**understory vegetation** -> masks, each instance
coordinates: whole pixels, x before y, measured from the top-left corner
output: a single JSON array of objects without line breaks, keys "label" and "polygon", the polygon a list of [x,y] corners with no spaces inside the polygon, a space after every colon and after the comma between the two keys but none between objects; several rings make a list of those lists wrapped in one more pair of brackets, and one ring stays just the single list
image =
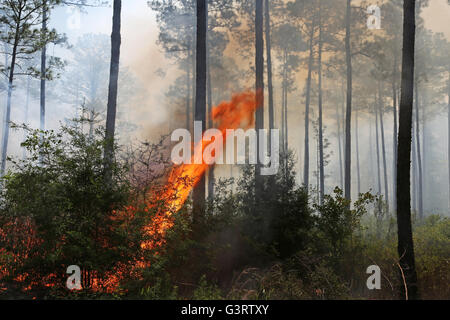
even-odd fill
[{"label": "understory vegetation", "polygon": [[[403,285],[398,260],[395,216],[387,215],[382,197],[370,193],[362,194],[352,205],[344,198],[342,190],[336,188],[332,194],[326,195],[322,204],[315,203],[313,191],[295,184],[294,159],[291,153],[282,156],[279,174],[267,177],[256,189],[253,166],[242,167],[240,178],[217,180],[213,198],[208,199],[206,215],[193,226],[190,201],[170,217],[170,227],[163,233],[145,233],[146,228],[168,204],[158,198],[158,191],[167,173],[167,164],[160,156],[164,143],[153,144],[143,143],[133,151],[117,149],[123,156],[114,164],[112,181],[105,182],[102,153],[104,142],[100,129],[96,135],[86,135],[80,130],[81,122],[71,127],[63,127],[60,132],[29,131],[29,136],[23,144],[29,153],[25,159],[12,159],[15,168],[3,178],[0,209],[0,298],[87,299],[348,299],[396,299],[399,286]],[[420,294],[423,299],[450,299],[449,279],[450,269],[450,219],[436,215],[430,215],[422,220],[414,219],[413,230]],[[66,287],[68,265],[79,265],[83,271],[83,290],[70,292]],[[366,268],[377,264],[382,270],[382,290],[368,290]],[[146,249],[140,244],[151,240],[155,245]],[[143,205],[143,198],[148,198],[154,205]]]}]

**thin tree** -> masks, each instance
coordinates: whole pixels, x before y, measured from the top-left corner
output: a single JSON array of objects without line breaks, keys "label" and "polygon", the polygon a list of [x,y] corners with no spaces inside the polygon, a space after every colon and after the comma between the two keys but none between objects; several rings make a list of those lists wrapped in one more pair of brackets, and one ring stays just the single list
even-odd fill
[{"label": "thin tree", "polygon": [[387,204],[387,212],[389,212],[389,191],[388,186],[387,165],[386,152],[385,135],[384,131],[383,110],[382,88],[382,84],[380,80],[379,83],[379,107],[378,109],[379,113],[381,137],[382,152],[383,160],[384,176],[385,196],[385,200]]},{"label": "thin tree", "polygon": [[360,152],[359,143],[359,117],[358,110],[356,110],[355,119],[355,134],[356,154],[357,174],[357,178],[358,196],[361,192],[361,183],[360,164],[360,155],[359,150]]},{"label": "thin tree", "polygon": [[[264,48],[263,15],[263,0],[256,0],[255,5],[255,61],[256,75],[255,83],[257,104],[255,128],[258,131],[264,128]],[[259,164],[256,167],[256,189],[260,189],[262,180],[260,172],[261,168]],[[258,142],[258,148],[259,146],[259,140]]]},{"label": "thin tree", "polygon": [[265,34],[266,44],[267,66],[268,92],[269,121],[269,129],[274,129],[274,98],[273,88],[272,65],[272,61],[271,38],[271,30],[270,9],[270,5],[269,0],[265,0]]},{"label": "thin tree", "polygon": [[305,187],[308,189],[309,185],[310,155],[309,140],[310,108],[311,90],[312,75],[312,71],[314,59],[314,48],[313,44],[316,25],[316,16],[314,11],[309,37],[309,48],[308,71],[306,90],[305,113],[305,124],[304,147],[304,167],[303,182]]},{"label": "thin tree", "polygon": [[120,52],[121,42],[121,11],[122,5],[121,0],[114,0],[113,17],[113,22],[111,38],[111,52],[110,73],[107,108],[106,133],[105,135],[106,139],[104,155],[105,159],[105,168],[106,178],[108,182],[111,178],[112,174],[111,170],[114,156],[114,144],[115,128],[117,108],[118,83],[119,75]]},{"label": "thin tree", "polygon": [[411,212],[410,176],[411,164],[412,113],[413,109],[414,85],[415,43],[415,31],[416,27],[415,18],[415,0],[404,0],[403,7],[404,14],[403,27],[402,70],[401,95],[400,105],[398,147],[397,176],[397,212],[399,264],[402,282],[403,284],[400,289],[400,297],[407,299],[418,299],[417,277],[415,265],[414,249],[412,233]]},{"label": "thin tree", "polygon": [[[195,121],[200,121],[202,124],[202,132],[206,131],[206,102],[207,80],[207,19],[208,15],[207,0],[197,0],[196,4],[197,20],[196,63],[196,84],[195,107]],[[193,212],[193,222],[195,226],[204,215],[205,205],[205,195],[206,191],[205,182],[205,175],[203,175],[194,189],[193,198],[194,211]],[[201,143],[201,141],[195,141],[195,143]],[[197,138],[202,139],[202,136]]]},{"label": "thin tree", "polygon": [[345,198],[349,200],[351,199],[351,125],[352,103],[352,63],[351,40],[351,0],[347,0],[346,17],[346,29],[345,42],[346,62],[347,92],[346,112],[345,125],[345,179],[345,187],[344,185],[345,193]]},{"label": "thin tree", "polygon": [[48,11],[47,0],[42,0],[43,3],[42,8],[42,26],[41,31],[43,44],[41,52],[41,69],[40,92],[40,129],[45,131],[45,120],[46,98],[46,75],[47,71],[46,60],[47,60],[46,56],[47,44],[46,46],[45,36],[47,32],[47,21]]},{"label": "thin tree", "polygon": [[420,123],[419,118],[420,120],[419,109],[419,89],[417,81],[415,84],[415,100],[414,98],[415,104],[415,120],[416,148],[417,160],[418,182],[418,192],[417,196],[418,202],[418,210],[419,218],[422,219],[423,217],[423,176],[422,155],[420,133]]},{"label": "thin tree", "polygon": [[320,194],[319,199],[321,204],[323,203],[325,190],[324,156],[323,130],[323,101],[322,78],[322,67],[323,35],[323,30],[321,10],[321,0],[319,0],[319,33],[318,64],[318,105],[319,109],[318,130],[319,164],[319,172],[320,186],[319,190]]},{"label": "thin tree", "polygon": [[450,69],[448,72],[447,94],[448,96],[448,103],[447,107],[448,117],[448,151],[447,149],[448,155],[448,176],[449,182],[448,186],[449,190],[448,189],[449,195],[449,213],[450,211]]},{"label": "thin tree", "polygon": [[42,17],[43,1],[20,0],[15,1],[5,1],[0,4],[0,24],[3,24],[5,28],[0,32],[0,40],[8,45],[11,51],[7,53],[10,57],[8,68],[8,80],[6,110],[4,121],[1,155],[0,176],[4,175],[6,167],[8,145],[11,114],[11,107],[13,87],[15,76],[34,74],[35,70],[25,70],[21,67],[20,62],[26,60],[33,54],[42,49],[42,45],[49,42],[56,41],[57,37],[56,33],[53,31],[45,33],[45,41],[43,41],[43,36],[40,30],[35,27],[42,25]]}]

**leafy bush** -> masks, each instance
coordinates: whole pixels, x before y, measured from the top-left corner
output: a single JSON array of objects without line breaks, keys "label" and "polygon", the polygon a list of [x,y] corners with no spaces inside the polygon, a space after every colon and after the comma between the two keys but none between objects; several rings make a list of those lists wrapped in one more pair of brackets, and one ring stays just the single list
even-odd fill
[{"label": "leafy bush", "polygon": [[14,168],[2,179],[3,186],[0,199],[0,221],[1,247],[5,249],[7,259],[3,254],[3,262],[8,263],[9,277],[14,278],[19,277],[24,284],[43,286],[64,284],[66,266],[77,265],[90,272],[94,272],[101,286],[101,280],[119,264],[132,260],[140,249],[140,231],[142,219],[130,219],[121,213],[129,198],[129,187],[125,178],[126,168],[119,163],[112,165],[112,179],[108,184],[105,180],[103,154],[104,141],[99,132],[93,137],[85,134],[75,127],[62,127],[61,132],[31,130],[23,145],[29,153],[28,158],[21,160],[11,159]]}]

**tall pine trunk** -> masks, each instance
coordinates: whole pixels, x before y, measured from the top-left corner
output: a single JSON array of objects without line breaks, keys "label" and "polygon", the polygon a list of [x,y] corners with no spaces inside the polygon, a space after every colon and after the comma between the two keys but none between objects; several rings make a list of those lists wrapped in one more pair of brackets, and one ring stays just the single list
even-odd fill
[{"label": "tall pine trunk", "polygon": [[[427,107],[428,102],[427,91],[426,87],[424,87],[421,94],[420,99],[419,105],[422,109],[422,148],[421,152],[422,156],[422,168],[421,172],[422,176],[422,188],[421,195],[423,203],[423,208],[426,208],[428,179],[427,172],[429,155],[431,157],[430,153],[428,150],[429,143],[428,140],[429,137],[428,132],[428,128],[426,120],[428,113]],[[424,216],[424,211],[422,211],[421,220]]]},{"label": "tall pine trunk", "polygon": [[378,102],[376,101],[375,109],[376,123],[376,146],[377,164],[377,168],[378,188],[378,194],[381,195],[381,167],[380,158],[380,154],[379,131],[379,119],[378,106]]},{"label": "tall pine trunk", "polygon": [[351,36],[351,0],[347,0],[346,19],[346,27],[345,46],[346,56],[347,78],[347,98],[346,109],[345,132],[345,198],[349,200],[351,199],[351,125],[352,103],[352,67]]},{"label": "tall pine trunk", "polygon": [[[202,135],[198,136],[199,141],[195,141],[195,144],[202,143],[202,136],[206,129],[206,101],[207,79],[207,19],[208,13],[207,4],[207,0],[197,0],[196,13],[197,11],[197,25],[196,48],[196,84],[195,107],[195,121],[200,121],[202,124]],[[205,195],[206,191],[205,180],[205,175],[202,175],[198,184],[194,187],[193,200],[193,221],[195,227],[204,216],[205,208]]]},{"label": "tall pine trunk", "polygon": [[[28,121],[29,105],[30,89],[31,81],[31,76],[27,76],[26,98],[26,99],[24,115],[24,124],[27,125],[28,125]],[[27,157],[27,151],[25,147],[23,147],[23,153],[22,157],[24,161]],[[28,131],[24,130],[23,135],[23,141],[25,141],[26,140],[27,132]]]},{"label": "tall pine trunk", "polygon": [[[412,170],[411,168],[412,174],[412,208],[413,212],[417,212],[417,153],[416,151],[415,126],[413,121],[412,130]],[[413,110],[413,114],[414,116],[414,112]]]},{"label": "tall pine trunk", "polygon": [[386,152],[385,135],[384,131],[383,110],[383,102],[382,98],[381,81],[379,84],[379,93],[380,91],[379,100],[379,109],[380,125],[381,137],[382,153],[383,161],[384,179],[385,195],[385,199],[387,206],[387,212],[389,212],[389,193],[388,184],[387,167]]},{"label": "tall pine trunk", "polygon": [[[41,51],[41,69],[40,92],[40,129],[45,131],[45,125],[46,103],[46,46],[45,42]],[[43,0],[42,17],[42,29],[41,31],[43,35],[43,39],[45,39],[47,31],[47,13],[48,15],[47,1]],[[42,40],[45,41],[47,40]]]},{"label": "tall pine trunk", "polygon": [[343,191],[343,170],[342,151],[342,146],[341,127],[341,115],[339,111],[339,107],[337,103],[336,106],[336,110],[337,128],[337,132],[339,155],[339,167],[340,183],[340,187]]},{"label": "tall pine trunk", "polygon": [[189,49],[188,47],[188,52],[186,70],[186,84],[187,88],[186,101],[186,129],[190,131],[191,125],[191,91],[192,93],[191,84],[192,79],[191,76],[191,66],[189,65],[189,61],[191,53],[190,47]]},{"label": "tall pine trunk", "polygon": [[402,282],[406,284],[400,287],[400,297],[407,299],[418,299],[417,276],[415,266],[414,247],[413,243],[411,219],[411,204],[410,185],[412,117],[414,90],[415,36],[415,0],[404,0],[403,43],[401,96],[399,120],[398,152],[397,171],[397,205],[398,245],[399,263]]},{"label": "tall pine trunk", "polygon": [[356,147],[357,175],[357,176],[358,197],[361,192],[361,181],[360,166],[360,162],[359,143],[359,131],[358,112],[356,109],[355,120],[355,141]]},{"label": "tall pine trunk", "polygon": [[320,196],[319,199],[321,204],[323,203],[325,190],[325,185],[324,162],[324,155],[323,132],[323,103],[322,80],[322,51],[323,47],[322,38],[322,25],[321,8],[321,4],[320,0],[319,1],[319,38],[318,61],[318,96],[319,118],[319,136],[319,142],[318,140],[319,148],[319,170],[320,186],[319,191]]},{"label": "tall pine trunk", "polygon": [[373,186],[375,184],[374,177],[374,162],[372,149],[371,149],[373,145],[373,125],[372,121],[369,121],[369,149],[368,147],[369,155],[369,164],[370,166],[368,172],[370,176],[370,179],[369,186]]},{"label": "tall pine trunk", "polygon": [[449,182],[448,189],[449,189],[448,193],[449,199],[449,213],[450,211],[450,72],[449,70],[448,89],[448,104],[447,108],[448,114],[448,151],[447,149],[448,155],[448,176]]},{"label": "tall pine trunk", "polygon": [[18,46],[19,42],[20,30],[19,26],[20,26],[19,22],[21,18],[20,12],[17,20],[18,20],[15,31],[15,37],[13,46],[12,50],[11,61],[9,72],[7,98],[6,113],[4,118],[5,122],[3,127],[2,144],[1,160],[0,173],[0,177],[4,177],[6,167],[7,153],[9,138],[9,133],[11,113],[11,105],[13,86],[15,67],[16,63]]},{"label": "tall pine trunk", "polygon": [[[263,0],[256,0],[255,13],[255,59],[256,77],[255,82],[257,105],[255,127],[258,133],[259,130],[264,128],[264,48],[263,15]],[[261,167],[258,163],[256,166],[256,190],[259,190],[262,186],[261,171]],[[259,135],[257,144],[259,149]]]},{"label": "tall pine trunk", "polygon": [[281,96],[282,100],[281,105],[281,134],[282,148],[283,152],[287,152],[286,147],[286,142],[287,138],[285,132],[285,101],[286,79],[286,50],[285,48],[283,55],[283,59],[282,80],[282,92]]},{"label": "tall pine trunk", "polygon": [[283,94],[284,96],[284,107],[283,105],[284,111],[284,119],[283,117],[284,125],[284,129],[285,143],[284,147],[286,151],[287,152],[288,152],[289,146],[289,142],[288,137],[289,139],[288,116],[288,78],[287,80],[288,72],[288,56],[287,49],[285,49],[285,85],[284,89],[285,89]]},{"label": "tall pine trunk", "polygon": [[[209,52],[208,45],[207,43],[207,95],[208,117],[208,128],[213,128],[212,109],[212,86],[210,62],[210,56]],[[214,172],[215,166],[210,166],[208,170],[208,197],[213,198],[214,196],[214,192],[215,176]]]},{"label": "tall pine trunk", "polygon": [[419,108],[419,88],[416,82],[415,91],[415,109],[416,131],[415,129],[416,137],[416,149],[417,155],[418,185],[418,211],[419,219],[423,219],[423,180],[422,161],[422,157],[420,137],[420,121]]},{"label": "tall pine trunk", "polygon": [[113,24],[111,38],[111,51],[110,72],[109,85],[107,109],[106,130],[106,139],[104,155],[105,159],[105,170],[107,182],[109,183],[112,176],[112,166],[114,155],[114,147],[115,127],[117,107],[118,84],[119,74],[120,51],[121,41],[121,11],[122,5],[121,0],[114,0],[113,17]]},{"label": "tall pine trunk", "polygon": [[[266,44],[267,66],[268,92],[269,121],[269,129],[274,129],[274,100],[273,85],[272,66],[271,43],[271,28],[270,11],[270,7],[269,0],[265,0],[265,34]],[[272,143],[270,139],[269,137],[269,143]]]},{"label": "tall pine trunk", "polygon": [[398,142],[397,144],[398,132],[397,99],[397,66],[398,62],[397,60],[397,56],[394,51],[394,64],[392,80],[393,105],[393,145],[393,179],[392,177],[393,183],[393,194],[392,192],[393,198],[392,202],[394,213],[396,210],[396,185],[395,178],[397,175],[397,148]]},{"label": "tall pine trunk", "polygon": [[305,115],[305,124],[304,147],[304,171],[303,182],[305,187],[309,188],[310,155],[309,140],[309,126],[310,118],[309,120],[310,108],[311,87],[312,77],[312,73],[314,54],[314,48],[313,48],[316,18],[314,15],[311,27],[309,43],[309,52],[308,71],[306,92]]}]

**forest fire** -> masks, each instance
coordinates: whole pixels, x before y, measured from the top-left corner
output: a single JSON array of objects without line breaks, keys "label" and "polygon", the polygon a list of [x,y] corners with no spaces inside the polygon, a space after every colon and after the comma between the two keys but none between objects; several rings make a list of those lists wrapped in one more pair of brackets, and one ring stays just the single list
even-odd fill
[{"label": "forest fire", "polygon": [[[172,217],[173,213],[178,211],[187,200],[192,190],[209,167],[204,161],[200,164],[195,164],[193,160],[190,164],[184,164],[174,167],[170,175],[164,192],[159,198],[160,200],[164,199],[167,203],[165,211],[157,213],[153,219],[151,225],[146,227],[146,231],[150,236],[159,235],[158,240],[173,224]],[[241,128],[246,129],[253,125],[257,103],[256,94],[250,91],[246,91],[241,93],[233,95],[231,101],[222,102],[217,106],[212,109],[211,117],[217,125],[217,129],[221,132],[225,142],[227,137],[226,130]],[[210,137],[203,136],[202,142],[194,146],[194,154],[201,153],[212,143]],[[143,243],[142,248],[153,248],[161,244],[161,240]],[[217,152],[216,157],[221,156]]]}]

